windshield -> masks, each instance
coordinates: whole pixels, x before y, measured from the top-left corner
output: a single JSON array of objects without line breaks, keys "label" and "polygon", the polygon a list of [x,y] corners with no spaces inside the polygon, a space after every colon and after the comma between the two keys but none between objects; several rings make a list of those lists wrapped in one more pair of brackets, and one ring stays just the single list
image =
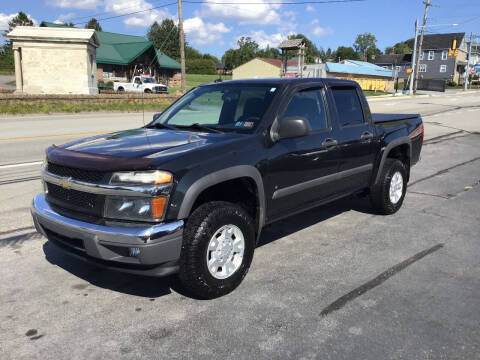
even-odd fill
[{"label": "windshield", "polygon": [[142,78],[143,83],[156,83],[156,80],[153,78],[148,77],[146,78]]},{"label": "windshield", "polygon": [[276,87],[261,85],[262,86],[250,85],[248,86],[238,85],[219,84],[210,86],[200,87],[189,92],[159,116],[151,125],[160,124],[173,126],[179,128],[193,126],[200,129],[199,125],[223,131],[242,132],[252,132],[258,125],[271,102],[277,89]]}]

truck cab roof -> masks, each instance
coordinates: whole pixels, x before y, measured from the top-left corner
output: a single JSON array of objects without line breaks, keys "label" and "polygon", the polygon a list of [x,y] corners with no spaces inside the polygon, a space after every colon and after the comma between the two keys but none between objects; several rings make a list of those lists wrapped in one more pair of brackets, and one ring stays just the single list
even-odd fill
[{"label": "truck cab roof", "polygon": [[211,86],[218,85],[223,83],[233,85],[231,84],[246,85],[255,85],[280,86],[290,85],[311,84],[317,84],[320,86],[327,84],[331,86],[353,86],[358,87],[358,83],[354,81],[350,80],[337,79],[333,78],[264,78],[260,79],[248,79],[230,80],[224,81],[220,83],[210,83],[199,86]]}]

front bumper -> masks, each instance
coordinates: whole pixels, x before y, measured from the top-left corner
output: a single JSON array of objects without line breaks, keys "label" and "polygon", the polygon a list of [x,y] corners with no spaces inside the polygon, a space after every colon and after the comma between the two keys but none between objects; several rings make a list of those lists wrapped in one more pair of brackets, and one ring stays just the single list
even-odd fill
[{"label": "front bumper", "polygon": [[44,194],[39,194],[34,198],[31,208],[32,217],[37,230],[53,243],[73,256],[97,265],[108,268],[131,273],[155,276],[162,276],[177,272],[183,236],[183,220],[169,223],[151,225],[147,224],[134,224],[130,226],[108,225],[99,225],[74,219],[61,215],[51,207],[45,199]]}]

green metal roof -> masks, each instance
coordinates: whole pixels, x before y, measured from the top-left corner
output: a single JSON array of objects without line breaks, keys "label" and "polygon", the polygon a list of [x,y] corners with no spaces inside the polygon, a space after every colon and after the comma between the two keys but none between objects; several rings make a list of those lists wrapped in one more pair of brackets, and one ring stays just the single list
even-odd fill
[{"label": "green metal roof", "polygon": [[181,69],[181,64],[176,61],[158,50],[156,50],[157,58],[158,63],[160,68],[177,69]]},{"label": "green metal roof", "polygon": [[[104,64],[127,65],[134,61],[139,56],[148,50],[153,47],[153,42],[149,41],[145,38],[141,36],[126,35],[122,34],[108,32],[96,31],[96,35],[101,46],[97,48],[96,55],[96,62]],[[157,61],[160,68],[175,69],[180,69],[182,65],[158,50],[155,50],[157,57]],[[51,27],[69,27],[65,24],[59,24],[48,22],[42,22],[40,26]]]}]

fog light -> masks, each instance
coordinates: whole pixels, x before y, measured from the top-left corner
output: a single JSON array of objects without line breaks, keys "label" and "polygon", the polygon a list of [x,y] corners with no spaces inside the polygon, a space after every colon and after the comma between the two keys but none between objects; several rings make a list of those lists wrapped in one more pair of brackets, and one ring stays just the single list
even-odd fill
[{"label": "fog light", "polygon": [[129,248],[129,256],[132,257],[138,257],[140,254],[140,248],[134,247],[133,248]]}]

